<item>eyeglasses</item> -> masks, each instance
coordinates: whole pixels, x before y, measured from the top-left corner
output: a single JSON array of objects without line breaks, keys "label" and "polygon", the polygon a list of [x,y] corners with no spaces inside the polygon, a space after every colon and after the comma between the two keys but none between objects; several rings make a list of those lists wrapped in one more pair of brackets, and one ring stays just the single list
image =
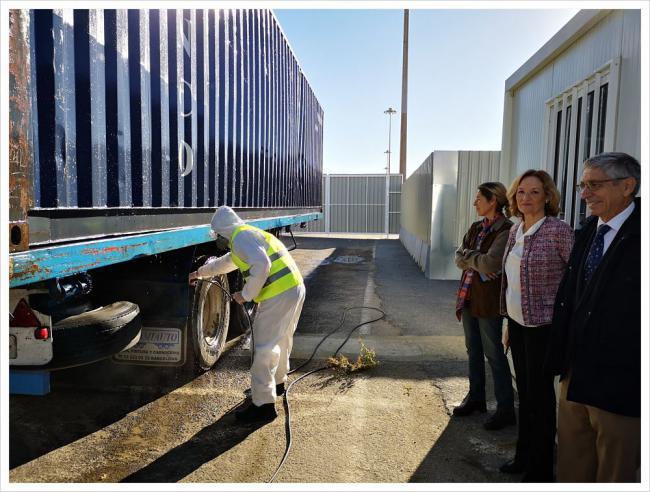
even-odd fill
[{"label": "eyeglasses", "polygon": [[627,178],[628,176],[624,177],[616,178],[601,180],[596,180],[584,182],[581,182],[576,185],[576,191],[581,192],[587,189],[590,191],[598,191],[603,187],[604,183],[622,180]]}]

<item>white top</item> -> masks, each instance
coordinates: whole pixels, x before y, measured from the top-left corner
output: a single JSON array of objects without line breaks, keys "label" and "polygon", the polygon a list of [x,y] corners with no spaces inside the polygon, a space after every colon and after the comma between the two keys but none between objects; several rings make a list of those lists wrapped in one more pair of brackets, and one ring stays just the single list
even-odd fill
[{"label": "white top", "polygon": [[629,206],[617,215],[612,218],[609,222],[605,222],[599,217],[597,227],[606,224],[612,228],[604,235],[603,257],[613,240],[625,221],[628,219],[633,212],[635,207],[634,201],[632,201]]},{"label": "white top", "polygon": [[523,230],[524,224],[523,220],[519,225],[517,230],[515,242],[505,261],[505,274],[507,278],[507,286],[505,295],[506,305],[508,316],[522,326],[538,326],[536,325],[526,325],[524,322],[521,299],[521,281],[520,277],[521,261],[524,249],[524,241],[525,237],[532,236],[543,224],[546,217],[543,217],[534,224],[524,233]]}]

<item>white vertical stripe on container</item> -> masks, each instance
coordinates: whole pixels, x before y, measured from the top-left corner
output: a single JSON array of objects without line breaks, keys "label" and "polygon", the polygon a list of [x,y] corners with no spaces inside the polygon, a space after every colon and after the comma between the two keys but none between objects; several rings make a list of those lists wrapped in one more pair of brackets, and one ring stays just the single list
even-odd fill
[{"label": "white vertical stripe on container", "polygon": [[191,104],[191,147],[193,168],[190,173],[191,179],[191,207],[197,207],[197,172],[198,166],[202,165],[197,159],[198,138],[197,131],[198,127],[197,122],[198,115],[197,106],[198,83],[197,80],[197,50],[198,42],[196,30],[196,9],[190,10],[190,23],[189,27],[190,37],[190,64]]},{"label": "white vertical stripe on container", "polygon": [[54,153],[56,170],[57,206],[64,207],[77,207],[77,173],[76,150],[75,75],[74,48],[74,20],[73,9],[53,10],[52,27],[54,64],[61,69],[54,69],[55,120]]},{"label": "white vertical stripe on container", "polygon": [[[186,157],[183,142],[185,141],[184,120],[184,92],[187,88],[184,79],[184,54],[185,50],[184,45],[184,15],[182,9],[176,9],[176,38],[175,42],[176,52],[177,88],[177,121],[178,147],[169,151],[178,153],[178,168],[169,170],[177,175],[177,190],[178,194],[177,207],[184,207],[184,179],[182,172],[186,164]],[[169,49],[173,49],[172,45]]]},{"label": "white vertical stripe on container", "polygon": [[132,194],[131,173],[131,142],[130,119],[130,87],[128,63],[129,52],[128,47],[128,10],[120,9],[116,13],[117,71],[118,124],[117,136],[118,140],[118,169],[119,191],[119,202],[121,207],[130,207]]},{"label": "white vertical stripe on container", "polygon": [[141,105],[140,104],[141,117],[142,153],[141,151],[142,167],[142,205],[145,207],[151,207],[152,187],[151,179],[152,171],[151,152],[152,145],[151,126],[152,128],[151,115],[151,85],[150,62],[150,44],[149,9],[141,9],[139,18],[140,32],[140,83]]},{"label": "white vertical stripe on container", "polygon": [[210,10],[203,10],[202,25],[203,39],[197,41],[202,42],[203,46],[203,125],[204,131],[202,136],[204,144],[203,163],[198,164],[203,166],[203,201],[197,205],[206,208],[209,202],[209,182],[210,172],[209,167],[210,145],[209,131],[210,123],[210,113],[211,109],[210,102],[210,82],[212,79],[209,69],[209,56],[211,49],[209,45],[209,20]]},{"label": "white vertical stripe on container", "polygon": [[169,120],[169,69],[168,46],[168,28],[167,9],[161,9],[159,18],[160,34],[160,86],[161,148],[161,207],[169,207],[171,151],[176,151],[169,148],[170,135]]}]

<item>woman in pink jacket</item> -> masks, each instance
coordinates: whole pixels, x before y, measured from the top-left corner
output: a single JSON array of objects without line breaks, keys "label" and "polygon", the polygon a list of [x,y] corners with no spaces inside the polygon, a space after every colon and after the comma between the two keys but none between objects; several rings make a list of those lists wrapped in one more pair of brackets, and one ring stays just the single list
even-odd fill
[{"label": "woman in pink jacket", "polygon": [[574,238],[572,227],[558,219],[560,195],[551,177],[543,170],[529,170],[514,180],[508,194],[512,216],[521,218],[521,222],[512,226],[504,253],[501,293],[501,312],[509,318],[503,341],[511,346],[519,403],[519,431],[515,457],[500,468],[503,473],[524,473],[523,482],[553,482],[553,453],[555,441],[555,396],[553,375],[544,371],[544,363],[550,340],[550,327],[556,293],[567,265]]}]

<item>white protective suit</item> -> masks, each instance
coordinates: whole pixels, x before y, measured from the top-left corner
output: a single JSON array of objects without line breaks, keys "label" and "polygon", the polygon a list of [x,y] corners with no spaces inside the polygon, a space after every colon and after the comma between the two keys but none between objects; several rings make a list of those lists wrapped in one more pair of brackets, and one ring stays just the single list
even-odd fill
[{"label": "white protective suit", "polygon": [[[294,332],[300,316],[305,297],[305,288],[303,283],[271,298],[263,301],[259,304],[253,327],[254,355],[251,370],[251,390],[253,403],[258,406],[274,402],[276,395],[276,384],[286,383]],[[264,238],[259,232],[252,230],[244,230],[237,235],[232,246],[235,254],[250,266],[250,274],[241,292],[244,299],[248,302],[257,297],[267,278],[272,264],[266,253],[268,246]],[[236,229],[244,223],[230,207],[222,206],[217,209],[211,220],[211,227],[213,231],[229,240]],[[238,268],[231,258],[232,254],[228,253],[220,257],[211,259],[198,269],[198,275],[202,278],[212,277],[219,274],[225,274]]]}]

